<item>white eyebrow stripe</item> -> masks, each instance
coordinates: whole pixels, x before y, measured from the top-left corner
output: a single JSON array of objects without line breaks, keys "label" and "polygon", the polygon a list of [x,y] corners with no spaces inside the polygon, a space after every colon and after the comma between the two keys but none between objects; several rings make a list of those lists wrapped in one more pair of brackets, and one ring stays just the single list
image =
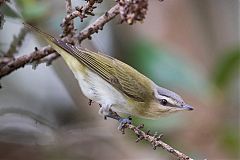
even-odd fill
[{"label": "white eyebrow stripe", "polygon": [[174,99],[178,102],[182,102],[183,100],[179,95],[174,92],[171,91],[167,89],[157,86],[157,91],[158,95],[164,96],[167,97],[171,98],[170,97]]},{"label": "white eyebrow stripe", "polygon": [[170,98],[170,97],[159,95],[158,97],[159,101],[161,99],[166,99],[168,103],[166,106],[175,107],[177,107],[178,106],[175,101]]}]

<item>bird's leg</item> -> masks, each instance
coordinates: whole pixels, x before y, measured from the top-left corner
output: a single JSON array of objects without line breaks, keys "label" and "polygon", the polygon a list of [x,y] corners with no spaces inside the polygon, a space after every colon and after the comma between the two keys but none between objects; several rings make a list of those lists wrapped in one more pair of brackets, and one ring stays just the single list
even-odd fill
[{"label": "bird's leg", "polygon": [[94,100],[89,99],[89,103],[88,103],[90,107],[92,105],[93,101]]},{"label": "bird's leg", "polygon": [[124,128],[125,124],[131,124],[132,123],[132,119],[130,115],[129,117],[125,118],[120,117],[120,119],[118,120],[120,123],[120,125],[118,127],[119,130],[123,132],[121,133],[124,133]]},{"label": "bird's leg", "polygon": [[111,105],[109,105],[99,104],[100,108],[99,110],[99,114],[104,116],[104,119],[106,119],[106,115],[108,115],[110,111]]},{"label": "bird's leg", "polygon": [[113,112],[110,108],[108,115],[104,116],[107,118],[107,117],[110,118],[117,120],[120,124],[118,127],[118,128],[121,132],[124,128],[124,125],[127,124],[131,124],[132,122],[131,123],[132,118],[129,116],[128,118],[124,118],[120,116],[115,112]]},{"label": "bird's leg", "polygon": [[110,118],[114,119],[118,121],[120,121],[121,118],[122,120],[122,117],[117,114],[118,113],[111,111],[113,110],[109,110],[109,113],[106,115],[105,116],[106,118]]},{"label": "bird's leg", "polygon": [[99,110],[99,114],[104,115],[104,119],[106,120],[107,118],[111,118],[117,120],[120,124],[118,128],[118,129],[122,131],[124,127],[125,124],[131,124],[132,117],[131,119],[130,115],[128,118],[124,118],[120,116],[115,112],[111,110],[111,105],[101,105],[100,109]]}]

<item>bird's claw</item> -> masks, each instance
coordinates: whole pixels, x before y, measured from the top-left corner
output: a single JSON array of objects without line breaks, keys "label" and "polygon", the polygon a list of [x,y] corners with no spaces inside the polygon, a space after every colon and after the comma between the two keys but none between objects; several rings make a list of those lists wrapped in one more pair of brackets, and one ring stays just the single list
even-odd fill
[{"label": "bird's claw", "polygon": [[89,106],[91,106],[93,102],[90,98],[89,100],[89,104],[88,102]]},{"label": "bird's claw", "polygon": [[131,120],[133,119],[130,117],[127,118],[119,118],[119,120],[118,120],[120,124],[118,127],[118,130],[122,131],[124,134],[124,128],[126,124],[130,124],[133,122]]},{"label": "bird's claw", "polygon": [[124,125],[128,124],[132,124],[132,120],[131,116],[127,117],[128,118],[123,118],[119,116],[115,111],[114,113],[111,109],[110,111],[107,116],[106,114],[104,117],[105,121],[107,118],[111,118],[116,120],[121,124],[118,126],[118,130],[120,130],[124,135],[124,130],[126,126]]}]

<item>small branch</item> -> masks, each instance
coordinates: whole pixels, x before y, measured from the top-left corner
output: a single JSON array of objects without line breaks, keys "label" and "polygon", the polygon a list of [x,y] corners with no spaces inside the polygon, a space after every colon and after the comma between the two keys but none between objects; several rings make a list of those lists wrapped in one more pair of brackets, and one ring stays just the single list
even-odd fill
[{"label": "small branch", "polygon": [[90,39],[91,39],[91,35],[95,33],[98,33],[99,30],[102,30],[104,25],[114,18],[119,14],[119,5],[117,4],[114,6],[108,11],[103,15],[99,17],[96,21],[88,26],[84,29],[75,37],[78,41],[79,43],[83,42],[81,41],[87,38]]},{"label": "small branch", "polygon": [[[10,61],[8,64],[0,68],[0,79],[5,76],[18,69],[19,68],[24,67],[26,64],[31,63],[34,61],[41,63],[41,59],[49,55],[54,52],[53,50],[48,47],[44,47],[44,48],[39,50],[38,52],[34,52],[29,55],[25,55]],[[75,41],[77,38],[78,43],[81,43],[85,38],[91,39],[91,35],[95,33],[98,33],[99,30],[102,30],[104,25],[114,18],[119,14],[119,4],[117,4],[114,6],[108,11],[103,15],[101,16],[94,22],[81,31],[78,35],[75,34],[72,41]],[[42,61],[44,62],[49,61],[47,62],[51,62],[54,60],[58,57],[58,55],[54,55],[56,56],[53,56],[46,58]],[[70,17],[65,20],[71,19],[71,20],[77,17],[78,16],[71,15],[74,17],[68,16],[65,17]],[[94,0],[97,2],[102,2],[102,0]],[[91,1],[90,0],[87,2],[89,3]],[[44,49],[44,53],[43,51]]]},{"label": "small branch", "polygon": [[96,7],[94,5],[97,1],[97,3],[101,3],[101,1],[89,0],[88,1],[84,6],[79,6],[75,7],[75,11],[72,11],[72,7],[70,7],[71,3],[71,1],[70,0],[66,0],[66,4],[67,14],[65,18],[64,17],[62,24],[61,22],[61,26],[63,29],[63,35],[60,37],[63,37],[67,35],[68,33],[68,28],[74,29],[73,28],[73,26],[71,27],[68,26],[72,23],[73,23],[73,19],[79,17],[81,21],[82,22],[84,18],[87,18],[87,15],[95,16],[94,15],[93,11]]},{"label": "small branch", "polygon": [[120,12],[121,22],[127,22],[130,26],[138,21],[142,22],[145,18],[148,8],[148,0],[117,0],[120,6]]},{"label": "small branch", "polygon": [[19,67],[24,67],[25,65],[33,62],[36,61],[40,60],[40,59],[49,55],[54,52],[56,52],[49,46],[45,46],[47,47],[43,47],[41,50],[35,51],[28,55],[24,55],[18,58],[12,60],[7,63],[7,64],[0,68],[0,79],[5,76],[9,74],[17,69],[21,68]]},{"label": "small branch", "polygon": [[13,60],[13,57],[1,57],[0,60],[0,68],[7,64],[8,63],[12,60]]},{"label": "small branch", "polygon": [[137,142],[144,139],[145,140],[152,144],[154,150],[155,149],[158,147],[161,147],[178,158],[178,159],[183,160],[193,160],[193,159],[181,152],[175,149],[169,145],[160,140],[160,137],[161,139],[162,135],[157,136],[157,134],[151,135],[149,134],[151,133],[146,133],[140,129],[143,128],[143,125],[137,126],[137,127],[131,124],[125,124],[124,128],[132,130],[138,137],[139,138],[135,141]]},{"label": "small branch", "polygon": [[[62,26],[63,30],[62,38],[63,37],[67,36],[70,37],[68,38],[73,37],[74,33],[74,26],[73,19],[68,19],[64,25]],[[72,7],[71,0],[65,0],[65,2],[67,14],[68,15],[72,13]],[[67,18],[65,17],[63,21]]]},{"label": "small branch", "polygon": [[18,36],[13,35],[15,36],[13,36],[13,41],[12,41],[8,50],[6,53],[6,54],[3,55],[6,57],[13,57],[16,52],[17,52],[17,48],[21,46],[24,39],[26,35],[27,31],[25,28],[22,28],[19,33]]},{"label": "small branch", "polygon": [[38,64],[45,63],[46,63],[47,66],[51,65],[53,61],[60,57],[60,56],[61,55],[56,52],[53,53],[43,58],[38,61]]},{"label": "small branch", "polygon": [[[31,63],[34,61],[40,62],[41,64],[41,59],[47,56],[48,56],[54,52],[54,50],[49,47],[45,47],[37,51],[30,53],[32,54],[22,56],[13,60],[12,60],[7,64],[4,66],[0,68],[0,79],[5,76],[18,69],[25,66],[26,64]],[[111,20],[117,15],[119,14],[118,9],[119,9],[118,5],[113,6],[110,10],[100,17],[94,22],[83,30],[81,31],[77,37],[79,42],[80,42],[85,39],[90,37],[90,35],[91,35],[98,32],[98,30],[101,30],[105,24]],[[46,59],[42,61],[48,61],[52,62],[52,59],[50,58],[46,58]],[[53,56],[55,60],[58,56]],[[93,27],[93,32],[92,30]]]},{"label": "small branch", "polygon": [[[154,135],[150,134],[150,129],[147,133],[140,129],[143,129],[144,127],[144,125],[135,126],[131,124],[123,124],[123,126],[121,126],[121,130],[123,134],[125,133],[125,129],[129,129],[133,131],[138,138],[137,137],[136,142],[138,142],[142,140],[145,140],[149,142],[152,146],[154,150],[158,147],[160,147],[172,154],[176,157],[181,160],[193,160],[193,159],[181,152],[175,149],[161,140],[161,139],[163,135],[162,134],[158,135],[156,132]],[[123,119],[115,112],[111,111],[109,115],[107,117],[114,119],[118,121],[120,121],[120,119]]]},{"label": "small branch", "polygon": [[[0,10],[0,31],[2,29],[5,22],[4,15]],[[6,2],[10,2],[10,0],[0,0],[0,8],[3,4],[4,6]]]}]

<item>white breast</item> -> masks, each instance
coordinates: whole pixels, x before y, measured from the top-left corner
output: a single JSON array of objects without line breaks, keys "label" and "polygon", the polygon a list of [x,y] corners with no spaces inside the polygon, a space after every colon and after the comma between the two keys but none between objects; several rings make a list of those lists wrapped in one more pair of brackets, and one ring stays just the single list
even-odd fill
[{"label": "white breast", "polygon": [[107,82],[95,73],[84,66],[76,59],[69,54],[68,54],[58,47],[53,47],[58,51],[56,52],[60,53],[74,74],[79,83],[81,89],[84,95],[90,99],[102,105],[111,105],[113,110],[116,111],[125,113],[129,113],[130,112],[128,108],[129,108],[126,98],[126,97],[119,92]]},{"label": "white breast", "polygon": [[87,74],[82,74],[75,72],[74,74],[78,81],[81,89],[84,95],[90,99],[100,104],[105,105],[112,105],[112,109],[115,111],[126,113],[130,113],[129,112],[126,106],[128,105],[126,99],[127,98],[123,95],[107,82],[98,75],[90,70],[88,69],[85,70]]}]

